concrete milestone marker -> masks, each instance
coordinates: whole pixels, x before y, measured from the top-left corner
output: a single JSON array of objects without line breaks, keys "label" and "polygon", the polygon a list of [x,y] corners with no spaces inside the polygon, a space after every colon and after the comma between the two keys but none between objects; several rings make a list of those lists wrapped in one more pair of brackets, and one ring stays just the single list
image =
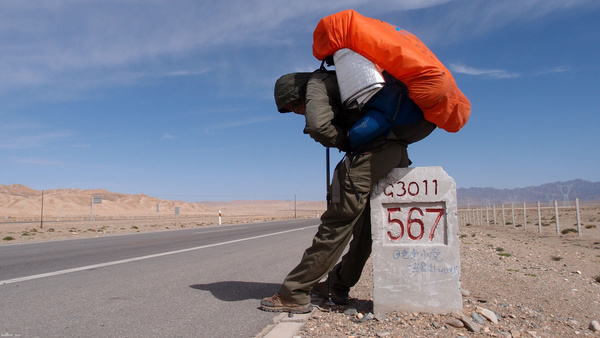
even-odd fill
[{"label": "concrete milestone marker", "polygon": [[373,250],[374,313],[385,313],[394,311],[409,312],[448,313],[453,311],[462,310],[462,296],[460,290],[460,256],[455,181],[440,167],[419,167],[413,168],[394,169],[373,188],[371,199],[371,211]]}]

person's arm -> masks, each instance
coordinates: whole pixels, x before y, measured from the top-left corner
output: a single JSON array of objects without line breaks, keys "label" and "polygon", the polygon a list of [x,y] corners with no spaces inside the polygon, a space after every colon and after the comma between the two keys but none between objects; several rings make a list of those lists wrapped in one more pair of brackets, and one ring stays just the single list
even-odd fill
[{"label": "person's arm", "polygon": [[326,147],[335,147],[341,149],[345,147],[346,137],[345,132],[339,127],[335,126],[332,122],[336,114],[341,108],[341,100],[335,76],[330,74],[317,72],[311,76],[307,84],[306,101],[306,124],[305,133],[309,134],[313,139]]}]

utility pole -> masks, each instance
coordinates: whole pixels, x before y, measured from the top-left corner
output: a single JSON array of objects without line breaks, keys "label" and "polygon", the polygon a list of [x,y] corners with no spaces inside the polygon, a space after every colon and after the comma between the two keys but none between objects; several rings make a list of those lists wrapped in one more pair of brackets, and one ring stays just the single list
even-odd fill
[{"label": "utility pole", "polygon": [[44,228],[43,227],[43,211],[44,195],[44,190],[42,190],[41,205],[41,218],[40,229]]},{"label": "utility pole", "polygon": [[326,147],[326,198],[327,205],[328,207],[331,202],[330,185],[330,151],[329,147]]}]

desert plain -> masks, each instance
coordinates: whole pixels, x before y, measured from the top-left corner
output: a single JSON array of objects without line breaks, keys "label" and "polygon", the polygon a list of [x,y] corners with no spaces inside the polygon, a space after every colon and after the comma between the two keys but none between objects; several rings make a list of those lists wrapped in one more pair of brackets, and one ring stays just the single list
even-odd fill
[{"label": "desert plain", "polygon": [[57,189],[44,191],[42,203],[42,192],[22,185],[0,185],[0,243],[9,243],[71,238],[94,237],[116,234],[138,232],[168,230],[223,224],[247,223],[300,218],[318,218],[326,208],[325,201],[244,201],[200,202],[194,203],[161,199],[140,194],[134,195],[115,193],[104,190]]}]

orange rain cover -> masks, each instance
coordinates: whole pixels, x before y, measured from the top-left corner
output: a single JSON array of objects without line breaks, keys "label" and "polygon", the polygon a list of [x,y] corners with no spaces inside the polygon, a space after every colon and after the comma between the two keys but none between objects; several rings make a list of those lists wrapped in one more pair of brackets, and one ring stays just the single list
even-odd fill
[{"label": "orange rain cover", "polygon": [[343,48],[348,48],[362,55],[404,83],[408,88],[410,98],[423,110],[425,118],[439,127],[450,132],[457,132],[465,125],[470,115],[470,103],[457,86],[452,75],[427,47],[415,36],[406,31],[379,20],[365,17],[352,10],[346,10],[321,19],[314,32],[313,39],[313,54],[317,59],[322,60],[336,51]]}]

